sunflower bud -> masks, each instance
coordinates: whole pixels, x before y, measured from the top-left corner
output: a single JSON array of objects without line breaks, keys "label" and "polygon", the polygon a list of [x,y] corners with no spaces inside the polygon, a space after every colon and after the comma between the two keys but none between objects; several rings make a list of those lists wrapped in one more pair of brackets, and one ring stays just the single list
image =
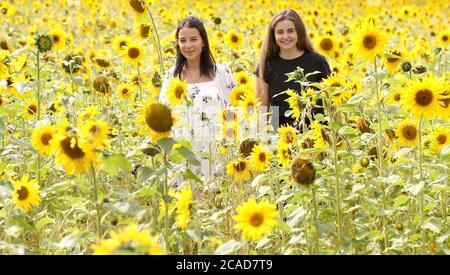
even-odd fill
[{"label": "sunflower bud", "polygon": [[215,23],[213,24],[220,25],[222,21],[220,17],[215,17],[213,21]]},{"label": "sunflower bud", "polygon": [[413,70],[413,73],[418,74],[422,74],[426,72],[427,71],[426,67],[422,65],[417,65],[419,66],[415,66],[412,70]]},{"label": "sunflower bud", "polygon": [[42,53],[46,53],[44,52],[50,51],[53,45],[53,40],[49,35],[45,34],[43,35],[39,35],[35,38],[35,42],[39,52]]},{"label": "sunflower bud", "polygon": [[309,185],[313,183],[315,179],[315,177],[316,171],[312,163],[299,157],[296,157],[292,162],[291,171],[291,175],[294,180],[299,184],[305,185]]},{"label": "sunflower bud", "polygon": [[410,62],[406,61],[402,63],[401,64],[401,68],[403,72],[409,72],[412,68],[412,66]]},{"label": "sunflower bud", "polygon": [[130,0],[129,3],[130,5],[133,9],[135,11],[138,13],[142,13],[145,12],[145,5],[142,0]]},{"label": "sunflower bud", "polygon": [[362,133],[369,133],[371,132],[371,128],[369,126],[369,122],[366,120],[362,118],[361,118],[356,122],[358,130]]},{"label": "sunflower bud", "polygon": [[360,164],[362,167],[367,167],[369,165],[370,161],[370,159],[366,157],[363,157],[362,159],[361,157]]},{"label": "sunflower bud", "polygon": [[170,108],[163,104],[159,103],[152,103],[146,108],[145,115],[145,120],[150,129],[158,133],[162,133],[170,131],[173,125],[172,112]]}]

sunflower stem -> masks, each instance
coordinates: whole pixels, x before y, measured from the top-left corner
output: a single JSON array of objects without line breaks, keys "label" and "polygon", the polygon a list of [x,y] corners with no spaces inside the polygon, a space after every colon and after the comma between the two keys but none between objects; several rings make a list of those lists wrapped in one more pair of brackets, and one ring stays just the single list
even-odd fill
[{"label": "sunflower stem", "polygon": [[146,4],[146,8],[151,21],[154,32],[155,32],[157,45],[159,62],[160,68],[160,75],[163,76],[164,74],[164,70],[162,54],[160,40],[158,32],[154,21],[152,13],[151,13],[149,8]]},{"label": "sunflower stem", "polygon": [[312,186],[311,191],[312,189],[313,208],[313,221],[315,229],[314,236],[314,250],[313,254],[320,254],[319,247],[318,232],[318,210],[316,196],[316,190],[315,186]]},{"label": "sunflower stem", "polygon": [[143,95],[142,88],[141,79],[140,74],[139,65],[136,65],[137,69],[138,78],[139,94],[139,100],[142,100],[142,93]]},{"label": "sunflower stem", "polygon": [[163,197],[164,204],[165,220],[165,248],[168,253],[170,253],[169,232],[169,223],[168,210],[168,206],[166,200],[166,199],[168,195],[168,173],[167,171],[168,167],[167,158],[167,154],[166,150],[163,150],[163,159],[165,168],[164,173]]},{"label": "sunflower stem", "polygon": [[[39,122],[41,118],[41,91],[40,70],[40,51],[38,50],[36,55],[37,59],[36,66],[36,70],[37,78],[36,76],[37,82],[37,118]],[[39,151],[37,154],[37,165],[36,169],[38,185],[41,186],[41,175],[40,171],[41,165],[41,155]]]},{"label": "sunflower stem", "polygon": [[[423,154],[422,149],[422,129],[423,117],[423,113],[422,113],[419,120],[418,130],[419,140],[419,145],[418,143],[419,149],[419,183],[423,182],[423,169],[422,158]],[[420,208],[421,224],[422,226],[425,220],[424,209],[424,191],[423,188],[420,192]],[[425,230],[421,230],[422,254],[425,254]]]},{"label": "sunflower stem", "polygon": [[94,186],[94,203],[96,208],[97,224],[97,235],[99,240],[101,239],[102,235],[102,231],[100,217],[101,215],[100,210],[100,206],[98,202],[98,188],[97,184],[95,168],[92,162],[90,162],[91,178],[91,182]]}]

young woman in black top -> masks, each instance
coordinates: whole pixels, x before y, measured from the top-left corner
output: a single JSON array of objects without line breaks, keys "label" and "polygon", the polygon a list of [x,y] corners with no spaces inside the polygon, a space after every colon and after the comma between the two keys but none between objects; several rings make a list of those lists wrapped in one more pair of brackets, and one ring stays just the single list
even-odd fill
[{"label": "young woman in black top", "polygon": [[[273,17],[270,23],[265,40],[264,40],[261,48],[260,61],[255,73],[256,77],[256,92],[258,97],[262,102],[261,106],[271,107],[272,115],[272,124],[275,130],[280,126],[287,124],[294,125],[294,119],[285,116],[285,112],[289,109],[289,105],[285,100],[289,97],[285,94],[274,97],[276,95],[289,89],[293,90],[300,93],[302,88],[299,83],[293,81],[285,82],[289,78],[285,75],[294,71],[298,66],[303,68],[305,74],[316,71],[321,73],[309,76],[307,81],[314,82],[318,82],[322,79],[328,77],[331,72],[329,65],[325,58],[315,51],[307,34],[306,29],[300,17],[295,11],[289,9],[281,12]],[[313,110],[313,115],[317,113],[323,113],[323,108],[317,108]],[[264,72],[263,77],[261,77],[259,72]],[[322,105],[319,100],[318,105]]]}]

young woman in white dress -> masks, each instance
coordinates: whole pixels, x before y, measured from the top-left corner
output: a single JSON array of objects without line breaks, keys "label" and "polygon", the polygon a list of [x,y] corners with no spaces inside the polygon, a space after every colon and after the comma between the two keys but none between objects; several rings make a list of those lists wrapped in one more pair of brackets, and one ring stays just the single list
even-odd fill
[{"label": "young woman in white dress", "polygon": [[171,78],[176,77],[187,82],[187,97],[193,104],[189,108],[189,114],[186,113],[186,108],[181,109],[182,113],[180,119],[189,125],[190,131],[178,129],[175,133],[175,137],[180,137],[180,135],[187,139],[191,139],[194,152],[201,161],[201,168],[194,171],[205,176],[212,175],[209,161],[204,157],[199,156],[199,153],[208,153],[210,150],[214,155],[214,143],[216,138],[219,120],[217,120],[218,114],[221,110],[229,106],[229,97],[236,83],[230,69],[221,64],[216,64],[211,52],[207,35],[204,25],[197,17],[189,16],[181,21],[178,26],[176,33],[176,47],[177,53],[175,66],[169,69],[165,76],[161,90],[160,97],[161,102],[167,104],[167,91]]}]

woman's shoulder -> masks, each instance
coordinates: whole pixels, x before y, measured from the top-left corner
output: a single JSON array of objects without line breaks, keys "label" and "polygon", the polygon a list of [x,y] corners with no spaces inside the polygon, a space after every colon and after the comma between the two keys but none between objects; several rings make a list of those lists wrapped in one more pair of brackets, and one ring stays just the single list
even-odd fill
[{"label": "woman's shoulder", "polygon": [[216,66],[216,73],[220,74],[218,75],[227,74],[231,74],[231,69],[225,64],[217,63]]},{"label": "woman's shoulder", "polygon": [[327,62],[326,58],[324,58],[326,57],[317,52],[305,52],[309,58],[317,61],[322,63],[323,62]]}]

